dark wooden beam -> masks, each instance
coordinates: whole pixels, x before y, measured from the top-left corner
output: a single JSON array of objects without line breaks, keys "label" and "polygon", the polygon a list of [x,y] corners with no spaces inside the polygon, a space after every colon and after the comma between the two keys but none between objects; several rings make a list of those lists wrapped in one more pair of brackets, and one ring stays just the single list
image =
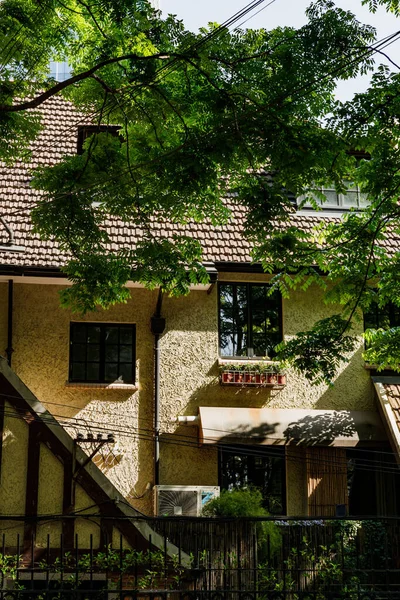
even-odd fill
[{"label": "dark wooden beam", "polygon": [[[75,500],[74,495],[75,487],[73,484],[73,461],[72,456],[69,455],[64,457],[63,464],[64,471],[63,484],[63,514],[66,515],[70,513],[74,510]],[[74,545],[75,527],[75,519],[65,519],[62,523],[62,530],[64,537],[64,541],[66,549],[69,550],[73,549]]]},{"label": "dark wooden beam", "polygon": [[4,427],[5,409],[5,402],[4,397],[0,397],[0,483],[1,485],[2,473],[2,464],[3,444]]},{"label": "dark wooden beam", "polygon": [[[148,540],[140,533],[131,520],[127,519],[125,514],[108,495],[100,484],[96,482],[86,469],[82,469],[76,476],[76,481],[99,507],[102,514],[113,519],[104,518],[104,522],[108,520],[119,529],[128,542],[134,547],[144,550],[148,549]],[[72,453],[60,440],[51,429],[46,422],[42,421],[40,416],[34,412],[30,405],[15,389],[4,375],[0,373],[0,388],[5,397],[15,409],[20,417],[24,419],[29,427],[35,426],[40,435],[40,439],[65,466],[72,458]],[[33,430],[30,429],[29,442],[34,449],[31,457],[28,449],[28,479],[34,480],[33,474],[29,475],[30,463],[34,469],[34,460],[35,452],[40,453],[40,441],[37,448],[33,441]],[[67,483],[69,468],[64,471],[64,484],[63,499],[63,508],[66,501],[68,486],[73,485],[71,468],[71,483]],[[32,521],[26,531],[29,541],[29,548],[36,526],[32,528]],[[29,502],[31,506],[34,498],[34,490],[30,490],[29,495]],[[37,461],[37,485],[39,463]],[[36,515],[37,513],[37,489],[36,491]],[[64,521],[74,521],[70,517]],[[27,490],[27,501],[28,499],[28,488]]]},{"label": "dark wooden beam", "polygon": [[32,538],[35,536],[37,523],[36,519],[37,515],[39,483],[40,449],[40,428],[36,421],[32,421],[29,426],[28,447],[27,473],[26,486],[25,514],[28,519],[24,525],[24,538],[23,549],[24,559],[27,559],[27,552],[31,550]]}]

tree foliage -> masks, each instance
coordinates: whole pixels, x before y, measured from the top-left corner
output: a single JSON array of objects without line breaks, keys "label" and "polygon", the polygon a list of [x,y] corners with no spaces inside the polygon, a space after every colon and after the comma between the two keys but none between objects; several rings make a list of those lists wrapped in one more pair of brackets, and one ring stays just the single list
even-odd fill
[{"label": "tree foliage", "polygon": [[[307,11],[308,23],[299,29],[280,27],[273,30],[232,30],[212,24],[197,34],[189,32],[173,15],[162,20],[146,0],[39,0],[4,0],[0,5],[0,155],[6,163],[26,155],[41,126],[39,107],[48,98],[60,93],[96,124],[120,125],[118,136],[101,132],[86,139],[83,155],[67,156],[57,165],[36,170],[33,185],[45,193],[32,215],[36,230],[42,237],[56,239],[62,249],[72,256],[66,270],[74,285],[64,293],[63,301],[80,312],[126,300],[125,281],[133,278],[151,288],[158,286],[172,294],[186,293],[191,283],[206,282],[199,244],[191,238],[179,235],[162,242],[151,227],[154,219],[181,224],[208,219],[213,224],[225,224],[230,216],[223,199],[227,192],[248,211],[244,230],[254,246],[254,260],[262,263],[266,271],[274,273],[273,286],[288,296],[294,288],[307,289],[311,283],[324,287],[327,301],[342,305],[342,314],[325,320],[281,348],[282,357],[304,371],[310,379],[331,381],[335,368],[354,344],[349,335],[352,319],[373,302],[399,304],[398,252],[384,242],[389,235],[399,235],[400,146],[399,142],[400,76],[381,66],[374,74],[368,91],[343,104],[335,99],[335,83],[372,70],[375,33],[372,27],[360,24],[352,13],[335,7],[331,0],[317,0]],[[339,222],[322,221],[310,232],[290,221],[294,209],[290,197],[301,197],[318,207],[324,196],[320,191],[328,182],[343,194],[350,182],[368,195],[369,207],[360,213],[351,212]],[[124,220],[145,232],[138,247],[111,251],[105,225],[107,218]],[[388,334],[368,333],[368,356],[395,367],[399,362],[391,356],[392,340]],[[72,69],[71,78],[59,84],[48,77],[49,59],[67,59]],[[396,13],[398,4],[390,0],[368,2],[372,11],[381,3]],[[371,160],[359,160],[349,149],[360,151]]]}]

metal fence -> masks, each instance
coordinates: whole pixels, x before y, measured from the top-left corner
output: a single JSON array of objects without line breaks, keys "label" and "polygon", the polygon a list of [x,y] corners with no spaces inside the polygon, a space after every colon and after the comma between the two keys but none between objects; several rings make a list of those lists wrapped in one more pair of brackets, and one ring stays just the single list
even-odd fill
[{"label": "metal fence", "polygon": [[[328,599],[371,600],[400,599],[400,519],[327,520],[221,519],[160,518],[146,520],[152,529],[162,536],[163,546],[156,548],[150,535],[147,550],[124,547],[124,538],[107,540],[103,535],[102,548],[94,548],[92,536],[87,547],[82,547],[76,535],[72,548],[66,549],[62,535],[57,545],[48,535],[45,545],[32,538],[29,549],[17,535],[14,543],[7,547],[4,534],[0,562],[1,585],[0,599],[87,600],[101,599],[148,600],[318,600]],[[169,543],[176,545],[176,551],[172,554]]]}]

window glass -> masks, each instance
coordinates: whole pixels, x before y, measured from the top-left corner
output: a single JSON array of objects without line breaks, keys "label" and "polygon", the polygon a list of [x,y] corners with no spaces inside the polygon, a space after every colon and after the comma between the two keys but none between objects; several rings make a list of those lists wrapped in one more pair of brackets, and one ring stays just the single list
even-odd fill
[{"label": "window glass", "polygon": [[[366,193],[361,193],[359,186],[350,181],[344,181],[345,186],[347,187],[347,192],[340,194],[338,194],[333,186],[329,186],[322,188],[318,188],[324,195],[327,200],[323,201],[311,192],[309,195],[314,197],[315,201],[325,209],[334,208],[347,210],[353,208],[365,207],[369,205],[368,197]],[[298,199],[298,203],[304,200],[304,196],[302,196]],[[310,207],[311,203],[307,202],[304,207]]]},{"label": "window glass", "polygon": [[70,381],[81,382],[88,382],[111,383],[116,381],[126,383],[133,383],[135,379],[135,325],[117,325],[82,323],[71,323],[70,350]]},{"label": "window glass", "polygon": [[264,449],[254,446],[230,446],[228,450],[220,446],[220,484],[222,488],[230,490],[251,487],[257,487],[262,493],[264,506],[270,514],[284,515],[286,511],[285,474],[285,457],[284,448],[268,447]]},{"label": "window glass", "polygon": [[383,451],[362,449],[347,450],[348,468],[347,474],[349,503],[349,514],[357,516],[398,516],[400,512],[400,485],[398,468],[394,455],[390,451],[390,447],[386,447]]},{"label": "window glass", "polygon": [[389,329],[400,325],[400,311],[398,307],[390,303],[380,308],[377,303],[372,303],[367,312],[364,313],[364,329],[376,329],[380,328],[385,329]]},{"label": "window glass", "polygon": [[262,284],[220,284],[219,293],[220,352],[222,356],[241,357],[274,357],[274,347],[282,340],[281,323],[281,298],[279,294],[268,295],[269,286]]}]

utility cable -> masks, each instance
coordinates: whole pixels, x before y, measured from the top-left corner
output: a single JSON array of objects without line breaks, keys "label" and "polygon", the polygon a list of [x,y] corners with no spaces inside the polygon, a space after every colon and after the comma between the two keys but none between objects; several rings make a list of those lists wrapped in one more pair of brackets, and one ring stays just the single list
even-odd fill
[{"label": "utility cable", "polygon": [[[400,29],[392,34],[376,42],[375,46],[371,46],[358,57],[349,62],[344,65],[337,67],[332,71],[328,71],[326,75],[324,75],[323,79],[331,77],[346,69],[352,64],[363,59],[366,55],[375,53],[379,51],[380,47],[385,48],[395,42],[400,36]],[[79,188],[79,191],[85,191],[99,187],[113,181],[116,178],[97,179],[97,181]],[[289,91],[281,100],[284,100],[288,97],[301,91],[307,92],[307,87],[309,92],[313,91],[313,90],[309,83]],[[12,216],[26,212],[25,209],[26,208],[8,212],[8,216]],[[157,163],[164,159],[166,156],[160,156],[145,164]],[[42,202],[43,199],[32,201],[32,205],[28,210],[32,209],[38,202]],[[63,192],[61,192],[55,196],[59,199],[67,194]],[[133,165],[133,171],[141,166]],[[127,172],[131,169],[128,168],[121,170]],[[205,140],[210,134],[209,131],[205,137]],[[242,119],[247,115],[241,115]]]},{"label": "utility cable", "polygon": [[[102,432],[109,433],[111,428],[106,426],[102,421],[95,425],[92,420],[89,424],[85,419],[83,423],[79,422],[71,423],[67,420],[63,423],[62,421],[54,421],[54,418],[49,415],[41,417],[33,416],[34,421],[43,423],[54,426],[55,425],[63,428],[68,427],[84,427],[90,425],[94,432]],[[192,436],[187,436],[165,432],[161,440],[161,443],[175,446],[199,449],[199,442]],[[114,434],[130,439],[137,439],[145,441],[154,441],[154,434],[153,430],[133,427],[130,426],[125,429],[113,430]],[[259,451],[255,445],[254,449],[244,442],[253,441],[259,439],[261,442],[269,439],[276,443],[276,438],[270,438],[267,436],[259,436],[259,438],[250,435],[245,437],[243,442],[238,446],[245,446],[247,455],[258,456],[266,456],[277,458],[277,454],[266,449]],[[355,459],[358,461],[357,466],[360,470],[376,471],[376,461],[365,458]],[[343,461],[337,461],[334,459],[321,459],[317,457],[314,460],[311,456],[310,462],[343,467]],[[384,463],[380,465],[380,471],[395,474],[400,474],[400,470],[398,466]],[[232,454],[238,454],[238,448],[226,442],[220,441],[218,446],[225,451]],[[16,418],[20,420],[25,420],[23,415],[16,414],[5,411],[5,415],[11,418]],[[286,460],[299,463],[304,463],[304,459],[286,455]],[[235,437],[234,432],[220,430],[220,432]],[[204,437],[205,442],[211,441],[215,444],[215,439]],[[166,439],[165,435],[176,439]],[[240,438],[240,432],[235,436]],[[379,454],[383,454],[378,451],[373,451]],[[137,433],[132,432],[133,428]]]}]

